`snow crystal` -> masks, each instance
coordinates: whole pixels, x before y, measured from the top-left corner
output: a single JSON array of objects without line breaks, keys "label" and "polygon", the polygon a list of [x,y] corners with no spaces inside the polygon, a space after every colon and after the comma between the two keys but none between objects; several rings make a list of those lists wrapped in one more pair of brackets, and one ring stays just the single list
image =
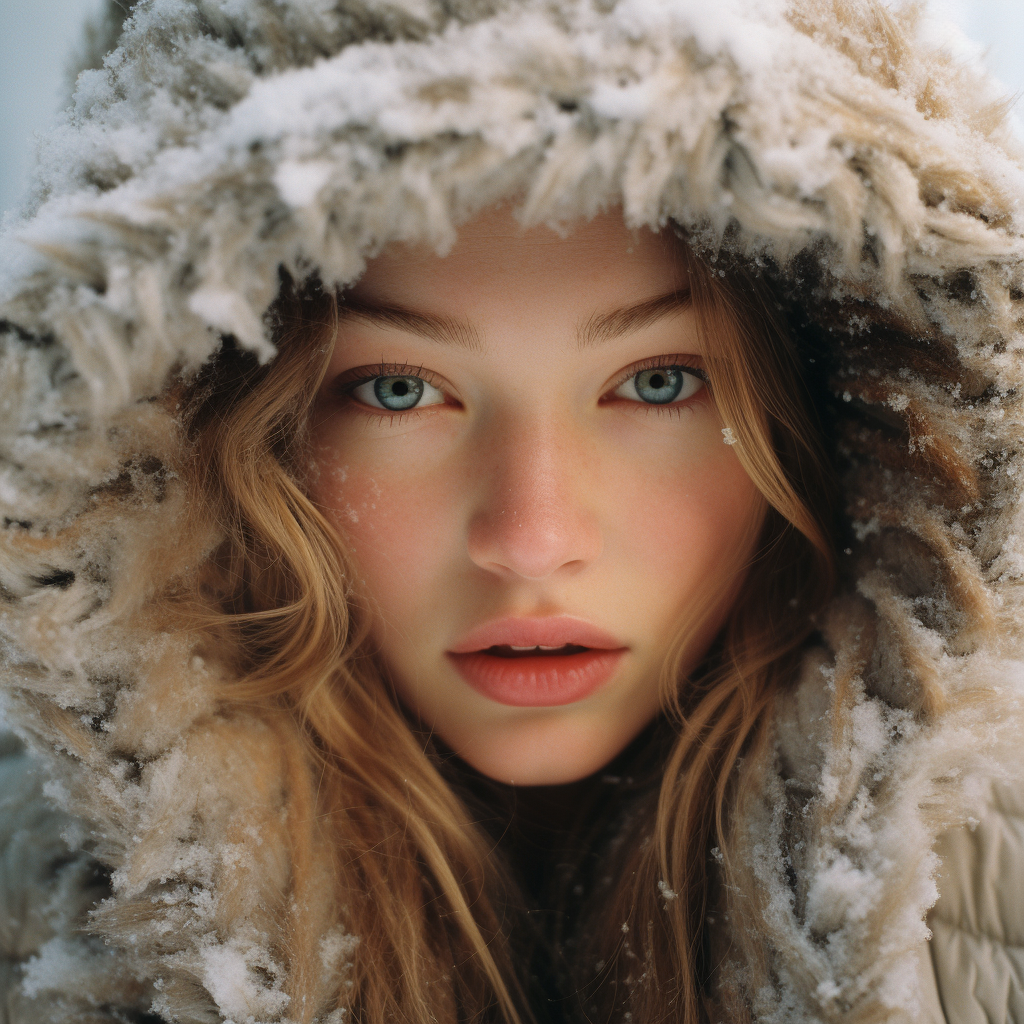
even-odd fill
[{"label": "snow crystal", "polygon": [[743,68],[749,71],[766,70],[780,54],[788,50],[786,34],[781,25],[784,5],[775,0],[728,0],[714,4],[693,0],[682,4],[675,0],[626,0],[617,6],[615,12],[621,24],[630,27],[634,34],[680,36],[692,34],[703,51],[708,54],[727,53]]},{"label": "snow crystal", "polygon": [[330,162],[323,160],[300,161],[286,160],[279,165],[273,177],[274,183],[285,202],[294,207],[301,208],[311,205],[332,174],[334,167]]},{"label": "snow crystal", "polygon": [[808,888],[806,900],[806,913],[808,922],[813,931],[824,934],[835,930],[841,921],[857,921],[865,919],[875,904],[883,889],[881,880],[866,870],[855,865],[847,855],[841,853],[828,865],[818,870]]},{"label": "snow crystal", "polygon": [[841,991],[838,985],[832,979],[825,979],[820,982],[816,990],[816,994],[819,1000],[824,1004],[832,1001],[839,997]]},{"label": "snow crystal", "polygon": [[879,517],[875,516],[866,521],[854,520],[851,525],[858,542],[863,542],[867,537],[881,532],[881,526]]},{"label": "snow crystal", "polygon": [[265,952],[258,947],[244,947],[239,941],[205,947],[201,954],[205,969],[203,983],[224,1015],[239,1024],[254,1019],[260,1020],[279,1016],[289,1003],[290,997],[278,988],[271,988],[259,980],[256,970],[274,976],[278,971]]},{"label": "snow crystal", "polygon": [[339,930],[334,930],[322,938],[320,944],[320,953],[321,961],[325,969],[332,970],[337,968],[339,964],[349,959],[354,952],[360,941],[358,937]]}]

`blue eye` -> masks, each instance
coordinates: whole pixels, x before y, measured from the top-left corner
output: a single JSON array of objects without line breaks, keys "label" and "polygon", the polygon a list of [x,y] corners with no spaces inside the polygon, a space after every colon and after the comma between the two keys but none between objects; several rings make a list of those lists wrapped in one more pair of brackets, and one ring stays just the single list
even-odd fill
[{"label": "blue eye", "polygon": [[418,407],[444,403],[443,393],[421,378],[413,375],[396,375],[392,376],[379,376],[362,382],[351,390],[351,394],[366,405],[391,411],[403,411]]},{"label": "blue eye", "polygon": [[679,366],[662,366],[642,370],[629,378],[615,389],[614,393],[617,397],[629,399],[647,404],[663,405],[690,398],[704,387],[704,381],[694,372]]}]

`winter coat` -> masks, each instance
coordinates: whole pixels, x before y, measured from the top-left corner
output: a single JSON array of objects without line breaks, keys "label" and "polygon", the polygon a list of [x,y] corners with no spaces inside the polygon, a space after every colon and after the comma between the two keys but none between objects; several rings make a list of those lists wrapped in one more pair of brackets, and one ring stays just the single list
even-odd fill
[{"label": "winter coat", "polygon": [[[202,366],[227,334],[262,357],[272,355],[263,318],[285,270],[342,286],[356,280],[368,256],[393,239],[448,245],[461,221],[501,198],[513,199],[524,223],[567,222],[618,206],[630,226],[680,224],[702,256],[758,267],[784,297],[809,365],[827,365],[843,479],[843,587],[819,618],[821,640],[773,711],[774,759],[744,766],[753,796],[734,811],[749,907],[716,927],[755,936],[763,957],[736,965],[729,982],[759,1022],[1024,1021],[1024,758],[1024,683],[1020,626],[1024,546],[1024,334],[1024,161],[997,88],[974,65],[958,63],[933,22],[858,0],[148,0],[125,23],[93,31],[96,52],[63,123],[43,139],[32,194],[0,238],[0,640],[6,717],[33,755],[8,742],[0,763],[1,1020],[15,1024],[181,1021],[285,1022],[290,1016],[280,908],[288,897],[295,734],[219,706],[222,681],[184,637],[164,630],[153,596],[206,556],[215,534],[183,536],[173,404],[160,397],[171,375]],[[328,959],[348,949],[344,920],[310,904],[305,925],[324,942],[324,1007],[331,1006]]]}]

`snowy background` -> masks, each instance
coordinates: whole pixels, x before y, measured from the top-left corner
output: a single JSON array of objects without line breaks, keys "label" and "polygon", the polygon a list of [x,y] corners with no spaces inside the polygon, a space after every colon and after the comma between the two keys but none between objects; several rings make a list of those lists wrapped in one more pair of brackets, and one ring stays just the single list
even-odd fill
[{"label": "snowy background", "polygon": [[[0,0],[0,211],[12,209],[24,189],[34,154],[34,134],[47,126],[67,100],[68,91],[66,67],[86,17],[98,11],[101,0]],[[963,55],[980,57],[1006,86],[1008,94],[1024,93],[1024,0],[931,0],[930,7],[935,15],[951,23],[941,30],[950,47]],[[1024,110],[1024,101],[1018,106],[1018,118]]]}]

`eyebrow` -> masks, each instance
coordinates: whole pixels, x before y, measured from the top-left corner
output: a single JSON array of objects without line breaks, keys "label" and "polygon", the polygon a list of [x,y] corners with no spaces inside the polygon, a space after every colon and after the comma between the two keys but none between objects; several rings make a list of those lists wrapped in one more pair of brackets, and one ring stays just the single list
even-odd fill
[{"label": "eyebrow", "polygon": [[[479,351],[483,346],[479,333],[471,322],[458,318],[412,310],[396,305],[381,305],[363,302],[348,298],[339,307],[339,317],[343,320],[353,319],[383,327],[406,331],[438,343]],[[583,349],[638,331],[667,316],[681,313],[693,304],[689,290],[673,292],[611,311],[593,315],[577,327],[577,344]]]},{"label": "eyebrow", "polygon": [[469,321],[442,315],[410,310],[399,306],[370,304],[346,298],[339,306],[339,316],[341,320],[354,319],[380,326],[406,331],[435,342],[473,350],[481,350],[482,343],[478,332]]},{"label": "eyebrow", "polygon": [[577,328],[577,339],[580,348],[587,348],[618,337],[638,331],[667,316],[679,314],[692,306],[691,292],[678,290],[657,297],[601,314],[595,314]]}]

